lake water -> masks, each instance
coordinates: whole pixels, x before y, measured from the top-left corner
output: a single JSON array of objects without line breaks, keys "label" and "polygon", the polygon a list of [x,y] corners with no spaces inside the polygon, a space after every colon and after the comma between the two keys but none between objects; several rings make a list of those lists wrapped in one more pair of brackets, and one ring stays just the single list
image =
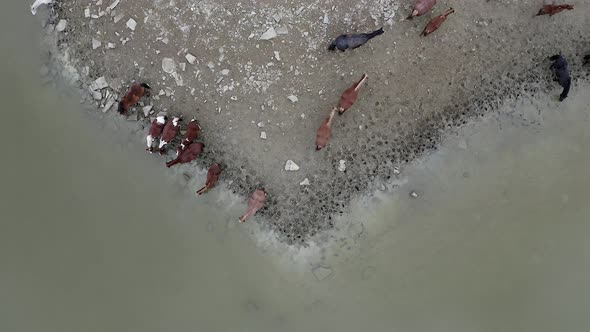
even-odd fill
[{"label": "lake water", "polygon": [[[84,110],[76,98],[60,97],[62,88],[39,84],[38,24],[23,7],[7,5],[4,9],[2,42],[0,91],[4,113],[2,181],[0,248],[0,329],[4,331],[397,331],[587,331],[590,324],[590,241],[586,240],[590,231],[590,181],[589,86],[577,86],[564,104],[547,97],[517,101],[452,135],[443,144],[440,150],[403,169],[394,192],[380,192],[352,203],[353,211],[337,221],[338,230],[304,249],[285,248],[257,229],[255,220],[240,226],[236,220],[246,205],[219,187],[202,199],[190,194],[203,182],[202,173],[186,182],[177,172],[166,170],[161,160],[143,152],[143,140],[124,131],[125,122],[109,117],[101,118]],[[329,275],[320,281],[311,271],[321,265]],[[419,198],[408,196],[414,190]]]}]

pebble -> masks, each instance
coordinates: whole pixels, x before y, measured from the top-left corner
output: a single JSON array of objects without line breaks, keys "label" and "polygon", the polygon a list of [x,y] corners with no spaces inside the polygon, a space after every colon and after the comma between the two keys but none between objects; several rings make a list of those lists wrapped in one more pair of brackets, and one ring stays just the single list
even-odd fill
[{"label": "pebble", "polygon": [[113,43],[108,43],[107,46],[107,48],[112,49],[116,48],[115,47],[115,44]]},{"label": "pebble", "polygon": [[193,55],[189,53],[188,52],[185,56],[186,59],[190,64],[194,64],[196,62],[197,58]]},{"label": "pebble", "polygon": [[130,30],[134,31],[136,29],[137,23],[134,19],[130,18],[127,22],[126,25]]},{"label": "pebble", "polygon": [[167,73],[171,74],[176,71],[176,65],[175,61],[171,58],[163,58],[162,61],[162,70]]},{"label": "pebble", "polygon": [[340,160],[339,163],[338,170],[342,172],[344,172],[346,169],[346,161],[344,160]]},{"label": "pebble", "polygon": [[288,29],[285,27],[280,27],[275,30],[275,32],[279,35],[283,35],[288,34]]},{"label": "pebble", "polygon": [[143,112],[146,118],[147,117],[148,117],[151,110],[152,110],[153,106],[149,105],[144,107],[143,108]]},{"label": "pebble", "polygon": [[260,40],[269,40],[274,38],[277,37],[277,33],[274,28],[270,27],[266,32],[264,32],[260,38]]},{"label": "pebble", "polygon": [[310,184],[310,180],[307,178],[306,178],[301,182],[299,183],[301,187],[302,186],[309,186]]},{"label": "pebble", "polygon": [[102,43],[96,39],[94,38],[92,38],[92,46],[93,50],[95,50],[100,47],[101,47]]},{"label": "pebble", "polygon": [[329,24],[329,18],[327,12],[325,15],[324,13],[323,22],[325,24]]},{"label": "pebble", "polygon": [[223,69],[221,72],[222,75],[227,76],[229,74],[230,70],[228,69]]},{"label": "pebble", "polygon": [[114,23],[117,23],[124,18],[125,15],[121,13],[117,15],[113,18]]},{"label": "pebble", "polygon": [[261,132],[260,134],[260,138],[264,140],[268,139],[267,138],[266,132]]},{"label": "pebble", "polygon": [[56,26],[56,31],[61,32],[65,30],[67,26],[67,20],[63,19],[61,20],[60,20]]},{"label": "pebble", "polygon": [[290,160],[288,160],[285,165],[285,170],[288,171],[298,171],[300,168],[294,161]]},{"label": "pebble", "polygon": [[280,22],[282,18],[280,14],[276,13],[273,16],[273,20],[274,18],[275,22],[279,23]]},{"label": "pebble", "polygon": [[94,85],[97,89],[95,90],[100,90],[108,87],[108,83],[107,83],[105,78],[103,77],[105,76],[102,76],[100,77],[94,81]]},{"label": "pebble", "polygon": [[410,192],[410,196],[413,198],[418,198],[419,196],[415,191],[411,191],[413,192]]},{"label": "pebble", "polygon": [[263,128],[265,124],[263,123],[265,122],[258,122],[257,125],[258,126],[256,127]]},{"label": "pebble", "polygon": [[312,270],[312,272],[318,281],[320,281],[324,280],[329,277],[333,274],[333,270],[329,267],[318,266]]},{"label": "pebble", "polygon": [[104,107],[102,111],[104,113],[108,112],[113,106],[115,103],[115,102],[114,98],[110,97]]},{"label": "pebble", "polygon": [[274,56],[277,61],[281,61],[280,54],[278,51],[274,51]]},{"label": "pebble", "polygon": [[298,101],[298,99],[295,95],[291,95],[287,97],[290,101],[294,103]]}]

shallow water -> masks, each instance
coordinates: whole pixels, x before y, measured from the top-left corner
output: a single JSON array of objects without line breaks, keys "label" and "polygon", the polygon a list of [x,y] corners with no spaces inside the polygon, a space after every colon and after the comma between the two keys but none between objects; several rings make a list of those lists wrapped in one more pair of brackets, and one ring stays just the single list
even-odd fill
[{"label": "shallow water", "polygon": [[[340,230],[325,236],[331,245],[298,250],[281,248],[252,223],[238,226],[236,219],[245,207],[220,188],[201,200],[190,195],[203,180],[201,172],[186,183],[178,171],[166,171],[161,160],[143,152],[143,140],[125,132],[125,122],[108,117],[101,118],[82,109],[76,98],[58,97],[60,88],[39,85],[36,40],[38,24],[21,8],[1,21],[3,25],[23,27],[3,36],[2,70],[1,93],[8,124],[2,134],[8,150],[2,170],[2,215],[0,238],[0,326],[3,331],[390,331],[586,331],[589,325],[590,291],[585,282],[590,279],[589,208],[590,182],[585,170],[590,163],[588,120],[590,100],[587,87],[575,89],[567,101],[559,104],[548,97],[518,101],[449,137],[439,151],[402,170],[396,190],[353,203],[354,211],[337,222]],[[318,265],[330,266],[333,274],[319,282],[310,270]],[[419,194],[417,200],[409,197],[411,190]]]}]

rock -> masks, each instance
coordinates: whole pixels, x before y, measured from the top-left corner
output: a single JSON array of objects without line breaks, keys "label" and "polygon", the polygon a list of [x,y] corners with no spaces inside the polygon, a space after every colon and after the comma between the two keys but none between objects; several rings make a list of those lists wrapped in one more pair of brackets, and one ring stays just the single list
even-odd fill
[{"label": "rock", "polygon": [[67,26],[67,20],[63,19],[59,21],[55,28],[57,30],[55,31],[61,32],[65,30]]},{"label": "rock", "polygon": [[120,2],[120,0],[115,0],[111,5],[107,7],[107,10],[112,11]]},{"label": "rock", "polygon": [[281,27],[277,28],[275,32],[279,35],[283,35],[288,34],[288,29],[285,27]]},{"label": "rock", "polygon": [[114,98],[110,97],[107,102],[103,108],[102,112],[105,113],[109,111],[113,106],[115,103],[115,102]]},{"label": "rock", "polygon": [[227,76],[229,74],[230,70],[228,69],[223,69],[221,72],[222,75]]},{"label": "rock", "polygon": [[418,198],[419,197],[418,193],[414,192],[416,191],[411,191],[413,192],[410,192],[410,197],[414,198]]},{"label": "rock", "polygon": [[266,132],[261,132],[260,134],[260,138],[264,140],[268,139],[267,138]]},{"label": "rock", "polygon": [[281,61],[280,55],[278,51],[274,51],[274,56],[277,61]]},{"label": "rock", "polygon": [[269,40],[274,38],[277,37],[277,33],[274,28],[270,27],[266,32],[264,32],[260,38],[260,40]]},{"label": "rock", "polygon": [[95,50],[100,47],[101,47],[102,43],[96,39],[94,38],[92,38],[92,46],[93,50]]},{"label": "rock", "polygon": [[84,14],[85,18],[90,18],[90,8],[86,8],[84,11]]},{"label": "rock", "polygon": [[130,18],[127,22],[126,25],[130,30],[134,31],[136,29],[137,23],[134,19]]},{"label": "rock", "polygon": [[184,63],[180,63],[179,66],[181,70],[182,71],[184,71],[182,72],[186,71],[186,63],[182,62]]},{"label": "rock", "polygon": [[312,272],[318,281],[320,281],[324,280],[329,277],[333,274],[333,270],[329,267],[319,266],[313,269]]},{"label": "rock", "polygon": [[339,163],[338,170],[342,172],[344,172],[346,169],[346,161],[344,160],[340,160]]},{"label": "rock", "polygon": [[50,4],[54,1],[52,0],[36,0],[31,6],[31,13],[34,15],[36,15],[38,9],[41,5],[46,4]]},{"label": "rock", "polygon": [[170,74],[171,74],[176,71],[176,65],[175,61],[171,58],[163,58],[162,61],[162,70],[167,73]]},{"label": "rock", "polygon": [[189,53],[188,52],[185,56],[186,59],[190,64],[194,64],[196,62],[197,58],[193,55]]},{"label": "rock", "polygon": [[288,171],[298,171],[300,168],[294,161],[290,160],[288,160],[285,165],[285,170]]},{"label": "rock", "polygon": [[172,75],[174,78],[177,85],[178,86],[184,86],[184,83],[182,78],[177,72],[173,72]]},{"label": "rock", "polygon": [[309,186],[310,184],[310,182],[308,178],[306,178],[301,182],[299,183],[301,187],[302,186]]},{"label": "rock", "polygon": [[265,122],[258,122],[257,125],[258,126],[256,127],[263,128],[265,124],[263,123]]},{"label": "rock", "polygon": [[125,15],[122,13],[118,14],[113,18],[114,23],[117,23],[123,19]]},{"label": "rock", "polygon": [[94,81],[94,86],[97,88],[94,90],[101,90],[108,87],[108,83],[107,83],[105,78],[103,77],[105,76],[102,76],[100,77]]},{"label": "rock", "polygon": [[102,94],[98,91],[93,91],[91,92],[93,99],[97,100],[101,100],[102,98]]},{"label": "rock", "polygon": [[148,117],[151,110],[152,110],[153,106],[149,105],[144,107],[142,108],[144,109],[142,109],[145,116],[146,117]]},{"label": "rock", "polygon": [[158,112],[156,116],[156,117],[163,116],[167,116],[167,112],[163,111],[159,112]]},{"label": "rock", "polygon": [[273,16],[273,20],[274,18],[275,22],[279,23],[280,22],[282,18],[280,14],[276,13]]},{"label": "rock", "polygon": [[295,95],[291,95],[287,97],[290,101],[294,103],[298,101],[298,99]]},{"label": "rock", "polygon": [[399,174],[401,173],[399,167],[394,167],[393,172],[395,174]]},{"label": "rock", "polygon": [[115,44],[113,43],[108,43],[107,46],[108,49],[113,49],[115,48]]},{"label": "rock", "polygon": [[325,13],[323,19],[323,23],[325,24],[329,24],[329,18],[327,14],[328,13]]}]

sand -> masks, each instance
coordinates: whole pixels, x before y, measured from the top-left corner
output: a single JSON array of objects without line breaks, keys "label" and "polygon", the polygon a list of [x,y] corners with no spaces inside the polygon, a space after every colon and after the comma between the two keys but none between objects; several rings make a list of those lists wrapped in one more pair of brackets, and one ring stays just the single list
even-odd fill
[{"label": "sand", "polygon": [[[153,107],[154,113],[145,117],[139,106],[133,116],[136,131],[145,133],[151,118],[161,111],[197,118],[203,128],[202,140],[206,145],[206,155],[193,165],[182,167],[180,172],[189,173],[196,167],[204,168],[218,161],[226,167],[222,179],[234,192],[245,196],[258,187],[264,187],[269,194],[267,204],[256,219],[268,229],[278,232],[284,242],[303,245],[310,237],[333,227],[332,216],[347,212],[352,198],[377,189],[386,190],[407,163],[436,148],[442,137],[470,119],[491,112],[506,98],[542,92],[557,96],[562,90],[551,79],[547,57],[562,52],[569,61],[574,81],[587,78],[589,70],[581,67],[583,55],[590,52],[589,33],[590,1],[574,1],[575,9],[552,16],[534,17],[543,2],[537,1],[440,1],[431,13],[413,20],[406,20],[412,1],[306,1],[295,4],[285,1],[143,1],[140,8],[135,1],[122,1],[108,12],[111,2],[63,0],[54,5],[46,28],[50,36],[57,36],[57,44],[75,78],[75,84],[85,90],[102,76],[109,86],[97,100],[85,97],[102,111],[105,105],[121,96],[132,81],[147,82],[154,88],[153,97],[142,102]],[[369,78],[353,108],[334,121],[334,133],[328,147],[318,153],[314,148],[316,130],[345,89],[360,78],[366,72]],[[346,32],[369,32],[383,26],[386,32],[361,48],[343,53],[332,53],[325,50],[334,37]],[[425,38],[419,36],[426,22],[452,5],[455,11],[438,31]],[[287,160],[292,160],[301,168],[289,173],[283,169]],[[64,32],[54,32],[55,24],[64,19],[68,22]],[[173,59],[174,67],[165,72],[162,67],[163,58]],[[278,35],[270,40],[259,40],[272,27]],[[341,159],[346,162],[346,172],[338,170]],[[107,116],[118,116],[112,107],[106,110]],[[137,140],[137,149],[143,148],[144,140]],[[299,185],[307,177],[310,186]],[[268,139],[259,139],[262,131]]]}]

